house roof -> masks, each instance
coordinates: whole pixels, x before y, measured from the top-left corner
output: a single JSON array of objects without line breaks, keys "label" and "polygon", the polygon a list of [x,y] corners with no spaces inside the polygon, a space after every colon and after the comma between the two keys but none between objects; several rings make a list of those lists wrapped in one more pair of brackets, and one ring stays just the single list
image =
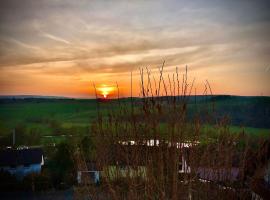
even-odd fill
[{"label": "house roof", "polygon": [[9,149],[1,150],[0,153],[0,166],[13,166],[22,165],[37,164],[42,162],[42,158],[43,152],[41,148],[31,148],[27,149]]},{"label": "house roof", "polygon": [[239,168],[234,167],[228,168],[219,168],[217,169],[200,167],[197,170],[197,174],[200,179],[211,181],[220,181],[218,182],[227,181],[236,181],[238,180],[240,171]]}]

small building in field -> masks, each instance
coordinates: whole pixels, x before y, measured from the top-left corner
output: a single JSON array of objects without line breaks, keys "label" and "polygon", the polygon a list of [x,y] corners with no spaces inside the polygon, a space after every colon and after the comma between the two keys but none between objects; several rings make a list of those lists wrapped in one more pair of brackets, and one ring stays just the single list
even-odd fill
[{"label": "small building in field", "polygon": [[100,182],[100,171],[97,166],[95,162],[86,162],[86,165],[87,169],[78,169],[77,172],[77,183],[81,185],[96,184],[97,186]]},{"label": "small building in field", "polygon": [[10,174],[15,176],[18,180],[21,180],[26,176],[33,173],[37,174],[41,172],[41,169],[44,164],[44,161],[43,152],[41,148],[24,148],[22,149],[5,149],[0,151],[0,171],[2,171],[10,173]]},{"label": "small building in field", "polygon": [[270,187],[270,161],[268,161],[265,167],[264,178],[263,178],[266,185],[268,185],[269,189]]}]

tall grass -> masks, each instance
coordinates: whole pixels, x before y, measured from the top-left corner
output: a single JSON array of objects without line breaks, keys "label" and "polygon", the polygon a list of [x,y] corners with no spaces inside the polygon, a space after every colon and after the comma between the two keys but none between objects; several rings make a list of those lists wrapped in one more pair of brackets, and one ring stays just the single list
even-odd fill
[{"label": "tall grass", "polygon": [[[140,80],[141,101],[133,101],[132,96],[129,104],[122,104],[119,100],[116,105],[120,109],[108,110],[106,117],[98,111],[98,117],[92,128],[96,150],[95,155],[92,159],[96,160],[98,166],[102,171],[102,184],[98,187],[93,187],[86,183],[84,193],[80,187],[78,194],[85,194],[90,196],[94,199],[221,199],[244,199],[251,198],[249,183],[258,175],[257,171],[262,170],[264,165],[257,155],[265,156],[262,146],[252,147],[252,142],[243,134],[230,134],[226,118],[217,122],[214,114],[215,107],[214,102],[209,102],[209,111],[202,122],[198,112],[191,120],[187,118],[187,104],[194,89],[195,78],[190,83],[187,66],[184,74],[180,75],[177,67],[175,73],[164,76],[164,62],[159,69],[158,79],[151,75],[151,71],[147,68],[140,68]],[[202,128],[205,123],[212,123],[216,129],[216,136],[212,138],[205,138],[201,141]],[[185,173],[179,173],[179,169],[183,155],[187,163]],[[206,81],[204,95],[212,95],[212,90],[208,81]],[[254,152],[252,159],[257,158],[256,166],[250,167],[250,152]],[[79,155],[79,163],[84,163],[83,155]],[[234,173],[238,174],[237,178]]]}]

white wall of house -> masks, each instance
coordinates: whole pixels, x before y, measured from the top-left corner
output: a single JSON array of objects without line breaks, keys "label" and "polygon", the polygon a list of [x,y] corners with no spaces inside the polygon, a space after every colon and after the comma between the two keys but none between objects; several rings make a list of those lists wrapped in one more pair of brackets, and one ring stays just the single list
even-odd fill
[{"label": "white wall of house", "polygon": [[190,166],[188,166],[187,162],[183,154],[181,157],[181,161],[180,165],[181,163],[181,168],[179,169],[179,173],[190,173]]},{"label": "white wall of house", "polygon": [[270,184],[270,162],[269,162],[265,171],[264,179],[267,184]]}]

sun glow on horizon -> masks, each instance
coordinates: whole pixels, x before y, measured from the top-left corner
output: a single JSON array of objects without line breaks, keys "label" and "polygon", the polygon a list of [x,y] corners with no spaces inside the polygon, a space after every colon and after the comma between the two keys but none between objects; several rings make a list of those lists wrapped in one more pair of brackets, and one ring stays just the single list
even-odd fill
[{"label": "sun glow on horizon", "polygon": [[104,84],[102,85],[101,86],[97,88],[99,94],[103,96],[103,98],[107,99],[106,98],[109,96],[107,95],[111,95],[115,89],[115,87],[113,86],[108,86]]}]

